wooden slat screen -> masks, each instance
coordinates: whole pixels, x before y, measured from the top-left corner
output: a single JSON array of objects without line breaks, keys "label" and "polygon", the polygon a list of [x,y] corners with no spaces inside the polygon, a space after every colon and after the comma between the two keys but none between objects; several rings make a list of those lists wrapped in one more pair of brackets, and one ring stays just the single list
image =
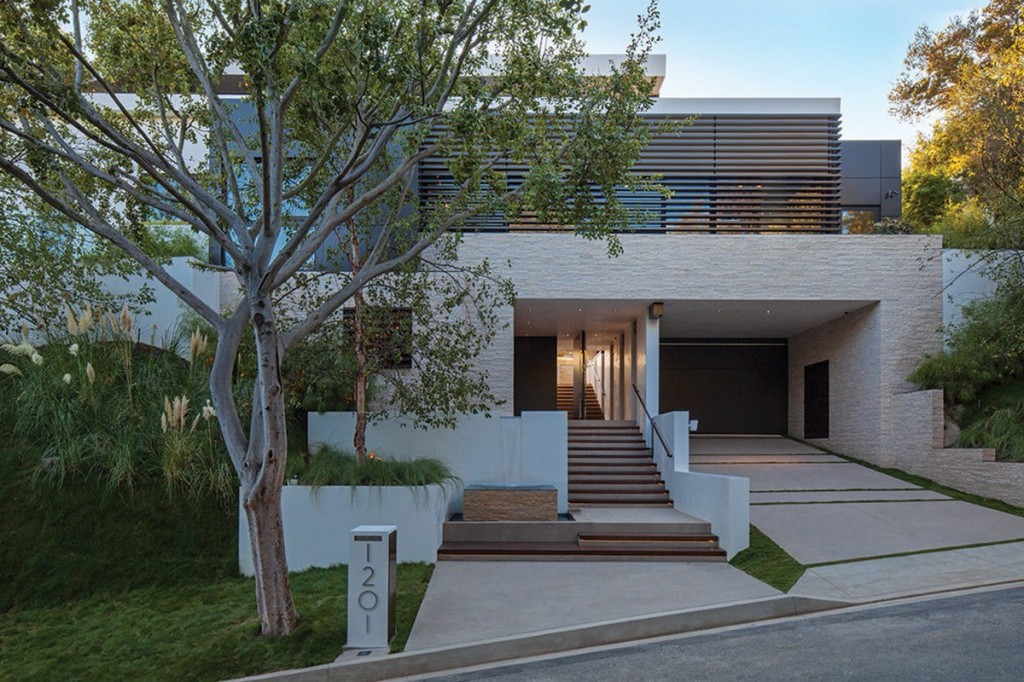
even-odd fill
[{"label": "wooden slat screen", "polygon": [[[635,168],[636,172],[660,174],[660,182],[673,192],[670,200],[651,192],[622,192],[619,197],[639,214],[634,229],[643,231],[750,232],[840,232],[839,182],[840,178],[839,118],[837,114],[733,115],[701,115],[676,132],[656,132]],[[422,202],[442,201],[455,190],[444,158],[432,157],[422,163],[419,173],[420,198]],[[494,231],[519,230],[564,230],[572,227],[541,224],[534,215],[519,216],[511,226],[501,214],[475,216],[463,229]],[[527,168],[504,163],[500,169],[508,174],[509,186],[514,186]],[[685,116],[649,116],[649,123],[689,118]]]}]

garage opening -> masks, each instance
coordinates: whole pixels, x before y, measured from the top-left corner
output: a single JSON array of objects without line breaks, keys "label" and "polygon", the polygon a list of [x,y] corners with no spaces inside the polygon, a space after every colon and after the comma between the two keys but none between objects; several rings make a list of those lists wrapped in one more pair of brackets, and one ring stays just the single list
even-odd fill
[{"label": "garage opening", "polygon": [[692,339],[662,339],[660,346],[660,412],[688,410],[691,418],[699,421],[698,432],[712,434],[785,434],[788,430],[788,341],[784,338],[752,338]]}]

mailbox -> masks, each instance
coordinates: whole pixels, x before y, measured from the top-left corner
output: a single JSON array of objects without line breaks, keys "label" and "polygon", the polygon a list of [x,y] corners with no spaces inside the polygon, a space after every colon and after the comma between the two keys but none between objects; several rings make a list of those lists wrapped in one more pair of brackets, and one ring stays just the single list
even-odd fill
[{"label": "mailbox", "polygon": [[396,632],[395,614],[397,555],[397,526],[364,526],[353,528],[350,533],[348,577],[348,623],[346,648],[386,648]]}]

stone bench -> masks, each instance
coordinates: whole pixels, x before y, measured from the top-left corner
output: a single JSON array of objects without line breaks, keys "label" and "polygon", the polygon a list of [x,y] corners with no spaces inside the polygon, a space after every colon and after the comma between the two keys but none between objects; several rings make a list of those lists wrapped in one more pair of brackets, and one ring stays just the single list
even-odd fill
[{"label": "stone bench", "polygon": [[557,489],[554,485],[510,484],[473,484],[465,486],[463,501],[463,521],[557,521]]}]

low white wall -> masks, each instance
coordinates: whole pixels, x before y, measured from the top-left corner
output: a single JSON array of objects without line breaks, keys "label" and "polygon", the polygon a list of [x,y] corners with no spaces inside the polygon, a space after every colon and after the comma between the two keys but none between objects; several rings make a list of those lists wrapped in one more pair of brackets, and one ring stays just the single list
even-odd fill
[{"label": "low white wall", "polygon": [[[435,562],[437,550],[441,543],[441,529],[446,513],[446,492],[441,486],[428,486],[420,488],[327,486],[316,488],[305,486],[284,486],[282,490],[282,515],[287,559],[290,571],[300,571],[313,567],[327,567],[348,562],[349,530],[359,525],[394,525],[398,527],[397,548],[399,562]],[[254,572],[247,521],[239,498],[238,570],[244,575],[253,576]]]},{"label": "low white wall", "polygon": [[729,559],[749,546],[749,478],[692,472],[689,468],[689,415],[686,410],[658,415],[654,420],[674,455],[670,459],[656,436],[653,450],[655,462],[671,495],[676,509],[709,522],[713,531],[719,538],[719,544],[726,552]]},{"label": "low white wall", "polygon": [[[519,417],[489,417],[485,415],[466,415],[459,417],[455,429],[415,429],[402,419],[386,419],[367,427],[367,447],[385,458],[431,457],[444,461],[461,481],[449,497],[448,509],[451,514],[462,510],[462,485],[477,483],[551,484],[557,488],[559,513],[568,512],[567,413],[556,412],[525,412]],[[308,422],[310,448],[325,445],[351,452],[356,415],[350,412],[310,413]]]}]

